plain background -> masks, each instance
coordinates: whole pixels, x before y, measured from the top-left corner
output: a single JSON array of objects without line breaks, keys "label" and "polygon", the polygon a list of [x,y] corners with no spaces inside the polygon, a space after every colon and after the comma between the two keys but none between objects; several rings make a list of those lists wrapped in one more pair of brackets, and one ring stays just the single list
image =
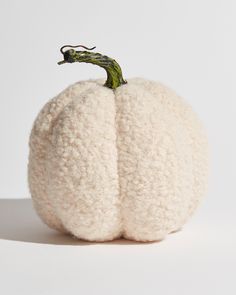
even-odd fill
[{"label": "plain background", "polygon": [[[5,294],[101,294],[211,294],[236,294],[234,279],[236,258],[235,218],[236,196],[235,184],[236,148],[235,132],[236,120],[236,92],[235,88],[236,66],[236,5],[234,0],[197,0],[114,1],[108,0],[92,1],[70,0],[64,1],[0,0],[0,41],[1,49],[0,66],[1,84],[0,109],[0,293]],[[182,232],[169,236],[164,242],[145,245],[121,241],[103,244],[91,244],[71,240],[52,231],[42,224],[33,211],[27,185],[28,138],[35,117],[44,104],[70,84],[79,80],[106,76],[104,70],[98,67],[86,64],[78,64],[58,66],[57,62],[62,58],[59,49],[63,44],[97,46],[96,51],[113,57],[121,64],[125,78],[137,76],[160,81],[172,87],[192,105],[206,127],[210,143],[211,169],[208,195],[195,215]]]}]

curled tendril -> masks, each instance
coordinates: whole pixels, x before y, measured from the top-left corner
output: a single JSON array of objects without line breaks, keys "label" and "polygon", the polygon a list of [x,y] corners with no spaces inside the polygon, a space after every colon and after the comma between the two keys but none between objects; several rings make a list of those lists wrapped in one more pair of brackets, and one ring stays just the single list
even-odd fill
[{"label": "curled tendril", "polygon": [[87,50],[92,50],[96,48],[96,46],[95,46],[91,48],[85,47],[87,46],[79,45],[74,46],[70,45],[65,45],[61,47],[60,50],[60,51],[63,55],[64,53],[63,49],[67,47],[72,48],[76,48],[81,47]]}]

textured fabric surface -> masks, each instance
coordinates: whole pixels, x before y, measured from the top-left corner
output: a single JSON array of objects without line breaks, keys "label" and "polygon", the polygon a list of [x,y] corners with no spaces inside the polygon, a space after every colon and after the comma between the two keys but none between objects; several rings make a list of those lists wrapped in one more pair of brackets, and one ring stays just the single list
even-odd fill
[{"label": "textured fabric surface", "polygon": [[29,184],[34,206],[38,214],[47,225],[57,230],[69,233],[78,238],[93,241],[104,241],[122,237],[139,241],[150,241],[161,240],[169,233],[180,229],[195,210],[205,191],[207,182],[207,140],[203,129],[192,108],[170,89],[159,83],[138,78],[128,79],[128,84],[120,86],[114,91],[103,86],[104,80],[92,80],[75,83],[47,103],[36,118],[30,137],[30,151],[28,169]]}]

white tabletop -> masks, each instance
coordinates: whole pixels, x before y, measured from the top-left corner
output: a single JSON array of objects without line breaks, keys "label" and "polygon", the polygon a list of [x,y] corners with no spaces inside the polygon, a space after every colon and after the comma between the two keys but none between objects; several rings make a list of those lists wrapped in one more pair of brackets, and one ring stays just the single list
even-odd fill
[{"label": "white tabletop", "polygon": [[51,230],[40,221],[33,210],[31,200],[27,199],[0,199],[0,293],[6,295],[37,294],[87,294],[91,295],[96,294],[180,294],[184,295],[215,294],[235,294],[236,290],[235,283],[235,274],[236,260],[235,249],[236,243],[234,225],[230,226],[221,222],[217,225],[204,222],[200,223],[201,217],[194,218],[180,232],[169,235],[163,242],[145,244],[122,240],[106,243],[90,243],[76,240]]}]

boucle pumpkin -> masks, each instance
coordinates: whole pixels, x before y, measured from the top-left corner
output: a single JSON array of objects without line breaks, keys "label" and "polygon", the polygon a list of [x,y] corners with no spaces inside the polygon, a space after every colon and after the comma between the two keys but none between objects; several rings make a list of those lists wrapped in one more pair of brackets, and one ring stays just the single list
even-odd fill
[{"label": "boucle pumpkin", "polygon": [[[78,238],[93,241],[106,241],[121,237],[139,241],[150,241],[161,240],[168,234],[181,228],[195,210],[205,191],[207,179],[207,141],[201,124],[189,105],[173,91],[160,83],[139,78],[124,80],[116,62],[108,57],[86,51],[71,50],[63,52],[65,61],[59,63],[79,61],[83,63],[79,58],[92,56],[94,63],[103,67],[107,72],[108,78],[105,85],[103,79],[78,82],[70,86],[46,104],[37,117],[31,133],[28,172],[29,184],[34,206],[42,220],[50,227],[60,231],[69,233]],[[108,65],[112,68],[115,62],[117,77],[109,70]],[[102,56],[106,62],[101,64]]]}]

